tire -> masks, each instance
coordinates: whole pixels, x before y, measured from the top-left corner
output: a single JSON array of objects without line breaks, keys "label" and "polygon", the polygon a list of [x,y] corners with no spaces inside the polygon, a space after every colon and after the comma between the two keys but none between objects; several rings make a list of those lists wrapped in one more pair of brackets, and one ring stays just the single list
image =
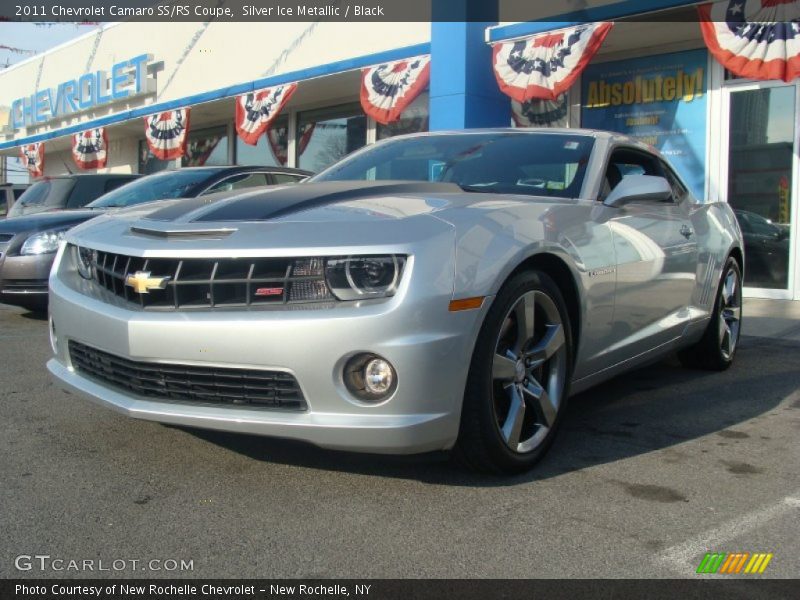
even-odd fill
[{"label": "tire", "polygon": [[484,321],[473,352],[463,404],[459,436],[454,451],[455,458],[464,465],[476,471],[503,474],[520,473],[531,469],[546,453],[553,441],[564,413],[572,369],[572,332],[565,301],[559,288],[547,274],[539,271],[528,271],[516,275],[505,284],[496,297]]},{"label": "tire", "polygon": [[714,307],[709,324],[700,341],[696,344],[679,352],[678,357],[683,366],[690,368],[718,371],[723,371],[729,368],[733,362],[741,333],[742,311],[742,278],[740,264],[731,256],[727,261],[717,291]]}]

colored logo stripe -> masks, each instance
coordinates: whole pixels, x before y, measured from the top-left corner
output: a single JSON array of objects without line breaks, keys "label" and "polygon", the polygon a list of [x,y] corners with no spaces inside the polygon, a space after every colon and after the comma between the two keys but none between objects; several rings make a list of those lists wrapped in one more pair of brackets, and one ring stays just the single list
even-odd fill
[{"label": "colored logo stripe", "polygon": [[708,574],[716,573],[727,555],[724,553],[707,553],[696,572]]},{"label": "colored logo stripe", "polygon": [[773,557],[773,553],[759,553],[751,554],[746,552],[742,553],[707,553],[704,557],[696,571],[699,574],[748,574],[763,574]]},{"label": "colored logo stripe", "polygon": [[760,574],[766,570],[767,566],[773,557],[773,553],[766,554],[762,553],[760,554],[754,554],[750,562],[745,569],[745,573]]}]

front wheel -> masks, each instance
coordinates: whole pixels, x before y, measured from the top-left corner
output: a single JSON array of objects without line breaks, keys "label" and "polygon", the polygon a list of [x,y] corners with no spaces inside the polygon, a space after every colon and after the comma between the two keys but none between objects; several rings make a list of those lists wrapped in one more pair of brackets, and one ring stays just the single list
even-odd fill
[{"label": "front wheel", "polygon": [[460,432],[455,451],[461,461],[475,470],[502,473],[513,473],[528,470],[545,454],[553,440],[566,404],[572,360],[571,328],[565,302],[557,285],[544,272],[532,271],[519,274],[504,285],[486,316],[473,353],[463,407]]},{"label": "front wheel", "polygon": [[741,332],[742,314],[742,278],[740,266],[732,256],[726,263],[717,293],[714,307],[708,327],[703,337],[697,344],[678,353],[681,362],[685,367],[721,371],[728,369],[732,364],[738,345]]}]

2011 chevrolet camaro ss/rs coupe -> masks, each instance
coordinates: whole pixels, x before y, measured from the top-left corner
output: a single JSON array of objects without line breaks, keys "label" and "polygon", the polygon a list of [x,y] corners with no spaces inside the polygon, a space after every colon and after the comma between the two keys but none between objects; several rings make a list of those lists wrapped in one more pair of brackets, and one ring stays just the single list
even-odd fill
[{"label": "2011 chevrolet camaro ss/rs coupe", "polygon": [[60,249],[50,279],[51,338],[55,356],[47,366],[62,386],[133,417],[174,424],[304,440],[325,448],[381,453],[416,453],[450,449],[469,466],[486,471],[515,472],[530,468],[551,446],[568,396],[674,350],[686,365],[721,370],[732,362],[740,335],[743,243],[734,214],[726,204],[699,202],[657,151],[634,140],[609,133],[579,130],[487,130],[421,134],[390,139],[359,151],[302,184],[205,199],[171,200],[106,215],[70,231]]}]

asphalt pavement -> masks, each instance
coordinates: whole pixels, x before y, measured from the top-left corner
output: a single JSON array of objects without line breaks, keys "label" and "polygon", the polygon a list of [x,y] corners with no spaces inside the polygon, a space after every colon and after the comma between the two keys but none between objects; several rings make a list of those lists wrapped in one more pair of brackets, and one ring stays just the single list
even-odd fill
[{"label": "asphalt pavement", "polygon": [[[793,314],[768,337],[744,336],[735,367],[723,374],[683,370],[673,358],[619,378],[571,400],[562,432],[547,458],[529,475],[511,478],[481,477],[456,468],[441,455],[399,458],[336,453],[286,441],[170,427],[129,419],[56,389],[43,367],[50,354],[46,321],[18,309],[0,307],[0,577],[354,577],[512,577],[692,577],[705,552],[768,552],[774,555],[762,578],[800,576],[800,348]],[[772,309],[767,308],[751,330],[745,320],[745,332],[766,334]]]}]

